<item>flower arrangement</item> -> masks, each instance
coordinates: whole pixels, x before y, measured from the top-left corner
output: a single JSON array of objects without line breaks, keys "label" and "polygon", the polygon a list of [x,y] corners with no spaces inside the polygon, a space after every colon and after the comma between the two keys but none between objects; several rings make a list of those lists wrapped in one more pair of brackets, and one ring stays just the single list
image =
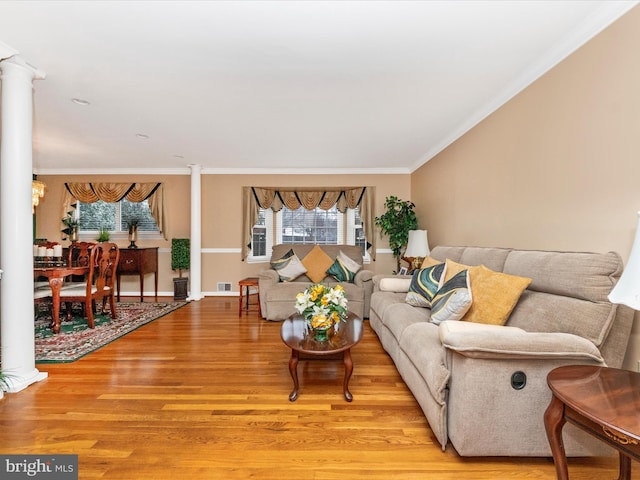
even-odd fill
[{"label": "flower arrangement", "polygon": [[346,320],[348,314],[347,307],[348,302],[343,288],[340,284],[330,288],[326,285],[316,284],[307,288],[304,292],[297,294],[295,307],[297,311],[307,319],[310,323],[311,328],[316,329],[328,329],[337,322]]}]

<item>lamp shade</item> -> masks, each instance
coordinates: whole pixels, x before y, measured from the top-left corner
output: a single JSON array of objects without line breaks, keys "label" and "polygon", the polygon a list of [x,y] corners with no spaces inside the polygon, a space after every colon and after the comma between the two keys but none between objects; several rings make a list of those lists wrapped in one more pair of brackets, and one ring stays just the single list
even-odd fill
[{"label": "lamp shade", "polygon": [[412,230],[408,232],[409,234],[407,248],[403,256],[411,258],[418,257],[424,258],[429,255],[430,251],[428,246],[427,231],[425,230]]},{"label": "lamp shade", "polygon": [[608,297],[611,302],[617,304],[624,304],[636,310],[640,310],[640,212],[638,212],[638,223],[634,240],[628,262],[618,282],[610,293]]}]

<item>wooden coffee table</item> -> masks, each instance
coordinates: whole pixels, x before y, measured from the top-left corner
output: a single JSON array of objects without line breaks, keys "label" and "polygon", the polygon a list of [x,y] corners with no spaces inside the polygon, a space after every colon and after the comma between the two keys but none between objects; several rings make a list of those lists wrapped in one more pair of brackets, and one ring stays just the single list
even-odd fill
[{"label": "wooden coffee table", "polygon": [[344,398],[349,402],[353,401],[353,397],[348,388],[348,384],[353,371],[353,362],[351,356],[350,349],[361,340],[363,332],[363,324],[362,319],[350,312],[346,321],[338,324],[334,331],[330,332],[328,341],[315,341],[313,332],[308,328],[306,320],[300,314],[294,314],[284,321],[281,328],[281,336],[284,342],[292,351],[289,363],[289,369],[295,386],[289,397],[290,402],[297,399],[299,386],[297,368],[299,360],[343,360],[345,371],[343,385]]},{"label": "wooden coffee table", "polygon": [[567,462],[562,437],[563,426],[568,421],[619,451],[620,466],[619,480],[629,480],[631,473],[631,459],[640,460],[640,374],[632,371],[594,366],[576,365],[556,368],[548,374],[547,381],[553,395],[551,402],[544,415],[545,427],[555,463],[557,478],[561,480],[568,480]]}]

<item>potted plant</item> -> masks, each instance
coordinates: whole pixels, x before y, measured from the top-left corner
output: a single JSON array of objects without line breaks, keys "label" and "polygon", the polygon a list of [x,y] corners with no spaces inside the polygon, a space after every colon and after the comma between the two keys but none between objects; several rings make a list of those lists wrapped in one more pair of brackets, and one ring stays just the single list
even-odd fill
[{"label": "potted plant", "polygon": [[76,216],[74,209],[76,208],[76,204],[71,204],[72,210],[68,211],[61,221],[65,228],[60,231],[64,234],[62,240],[66,240],[67,238],[71,241],[74,242],[78,240],[79,221]]},{"label": "potted plant", "polygon": [[3,372],[0,369],[0,399],[2,399],[4,395],[4,392],[8,392],[10,386],[8,380],[8,375]]},{"label": "potted plant", "polygon": [[173,277],[174,287],[174,300],[186,300],[187,296],[187,286],[188,278],[182,276],[182,271],[190,269],[190,239],[186,238],[172,238],[171,259],[171,268],[175,271],[177,270],[179,274],[178,278]]},{"label": "potted plant", "polygon": [[103,227],[101,227],[98,232],[98,235],[96,239],[99,242],[108,242],[110,238],[110,233],[108,229]]},{"label": "potted plant", "polygon": [[400,260],[404,249],[408,241],[409,231],[418,229],[418,224],[416,215],[414,211],[415,205],[409,201],[404,201],[395,196],[390,196],[385,198],[385,204],[386,212],[380,216],[375,218],[375,224],[380,227],[382,234],[389,236],[389,244],[397,263],[398,271],[400,267]]}]

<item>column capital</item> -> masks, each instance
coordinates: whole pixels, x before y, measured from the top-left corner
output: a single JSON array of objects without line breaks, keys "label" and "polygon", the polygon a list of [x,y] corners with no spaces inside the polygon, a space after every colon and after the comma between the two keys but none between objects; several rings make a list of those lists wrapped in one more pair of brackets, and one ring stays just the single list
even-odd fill
[{"label": "column capital", "polygon": [[32,65],[27,62],[18,55],[14,55],[8,58],[0,60],[0,69],[4,73],[10,65],[22,68],[29,74],[32,79],[40,80],[46,78],[46,73],[38,69]]}]

